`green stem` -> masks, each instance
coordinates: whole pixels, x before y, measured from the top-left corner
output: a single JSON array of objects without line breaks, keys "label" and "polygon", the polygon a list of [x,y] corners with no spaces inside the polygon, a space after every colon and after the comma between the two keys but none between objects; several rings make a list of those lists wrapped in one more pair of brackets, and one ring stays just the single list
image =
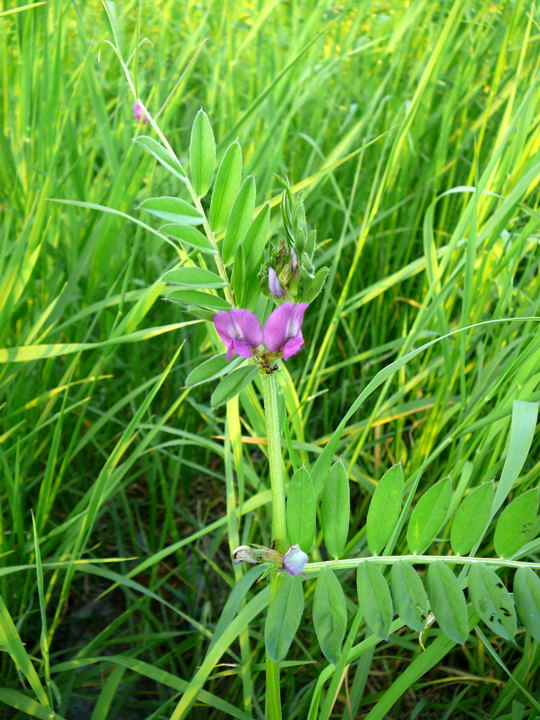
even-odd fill
[{"label": "green stem", "polygon": [[[281,447],[281,434],[279,420],[276,380],[274,373],[268,374],[261,374],[267,431],[269,468],[272,499],[272,540],[277,550],[284,551],[286,542],[285,495]],[[274,662],[267,654],[266,659],[266,720],[281,720],[282,716],[281,708],[279,663]],[[270,586],[270,604],[275,596],[280,578],[274,572]]]},{"label": "green stem", "polygon": [[540,563],[519,561],[500,558],[489,558],[449,555],[445,556],[405,555],[395,556],[374,556],[308,563],[304,569],[303,573],[316,573],[324,567],[338,570],[355,568],[364,563],[371,563],[384,565],[404,561],[416,564],[428,564],[442,561],[451,564],[465,565],[482,564],[514,568],[527,567],[540,569]]},{"label": "green stem", "polygon": [[279,551],[285,551],[286,535],[285,504],[285,494],[283,472],[283,465],[281,449],[281,444],[276,381],[274,373],[268,374],[261,374],[267,430],[268,453],[272,502],[272,538],[275,548]]}]

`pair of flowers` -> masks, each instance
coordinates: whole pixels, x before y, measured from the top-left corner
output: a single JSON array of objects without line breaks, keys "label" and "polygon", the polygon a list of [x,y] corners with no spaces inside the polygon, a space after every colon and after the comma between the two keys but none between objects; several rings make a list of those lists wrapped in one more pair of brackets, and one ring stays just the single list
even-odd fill
[{"label": "pair of flowers", "polygon": [[254,313],[246,309],[236,309],[216,313],[212,318],[216,329],[227,350],[227,358],[229,362],[236,354],[249,359],[254,355],[263,355],[268,351],[278,357],[282,357],[285,361],[300,351],[304,345],[304,341],[301,329],[305,312],[308,307],[307,303],[294,304],[286,302],[274,310],[268,318],[263,328],[259,320]]}]

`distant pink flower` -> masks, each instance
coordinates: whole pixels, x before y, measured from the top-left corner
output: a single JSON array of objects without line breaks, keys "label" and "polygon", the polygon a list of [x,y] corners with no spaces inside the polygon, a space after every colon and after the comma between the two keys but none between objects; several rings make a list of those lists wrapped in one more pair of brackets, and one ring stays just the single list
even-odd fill
[{"label": "distant pink flower", "polygon": [[286,302],[273,311],[266,322],[263,330],[257,317],[250,311],[246,309],[236,309],[216,313],[212,318],[217,331],[227,350],[227,358],[229,362],[235,354],[249,359],[255,353],[263,354],[264,350],[259,348],[263,342],[267,350],[275,354],[281,354],[285,361],[300,351],[304,344],[303,334],[301,330],[305,311],[308,306],[307,302],[296,305]]},{"label": "distant pink flower", "polygon": [[263,336],[264,343],[269,350],[273,352],[282,352],[285,361],[300,351],[304,345],[304,341],[301,329],[305,311],[308,306],[307,302],[294,305],[288,301],[274,310],[267,320],[264,327]]},{"label": "distant pink flower", "polygon": [[234,309],[230,311],[223,311],[216,313],[213,317],[213,321],[217,331],[227,350],[227,358],[229,362],[235,354],[247,358],[251,358],[253,350],[257,348],[262,342],[263,338],[263,334],[260,322],[256,316],[250,311],[246,309]]},{"label": "distant pink flower", "polygon": [[134,119],[138,121],[142,121],[146,125],[148,121],[144,113],[143,108],[139,102],[135,102],[133,105]]}]

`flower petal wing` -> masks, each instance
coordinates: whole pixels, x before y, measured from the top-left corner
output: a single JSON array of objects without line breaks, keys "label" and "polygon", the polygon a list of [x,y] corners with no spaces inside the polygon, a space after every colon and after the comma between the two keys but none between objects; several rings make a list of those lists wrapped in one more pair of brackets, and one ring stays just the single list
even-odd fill
[{"label": "flower petal wing", "polygon": [[254,313],[246,309],[235,309],[230,311],[236,324],[240,331],[240,337],[246,340],[249,345],[254,348],[261,344],[263,340],[263,331],[259,320]]},{"label": "flower petal wing", "polygon": [[289,322],[293,314],[293,306],[291,302],[287,302],[277,308],[271,313],[266,322],[263,331],[264,343],[269,350],[273,352],[277,352],[281,350],[288,338],[287,334]]},{"label": "flower petal wing", "polygon": [[290,339],[286,341],[285,345],[283,347],[283,360],[286,361],[292,356],[298,353],[302,348],[304,344],[304,340],[300,332],[300,335]]},{"label": "flower petal wing", "polygon": [[[305,312],[308,306],[305,302],[294,306],[291,302],[287,302],[274,310],[266,321],[263,332],[265,345],[273,352],[284,351],[284,359],[287,360],[290,356],[299,352],[303,344],[303,338],[301,329]],[[285,349],[286,345],[293,340],[297,341],[290,345],[286,354]]]}]

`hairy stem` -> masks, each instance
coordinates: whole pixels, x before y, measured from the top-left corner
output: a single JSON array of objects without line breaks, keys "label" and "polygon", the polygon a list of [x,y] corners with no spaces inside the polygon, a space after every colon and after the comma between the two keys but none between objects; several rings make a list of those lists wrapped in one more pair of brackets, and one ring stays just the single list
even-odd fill
[{"label": "hairy stem", "polygon": [[404,561],[416,564],[428,564],[441,561],[450,564],[470,565],[481,564],[515,568],[526,567],[540,569],[540,563],[519,561],[500,558],[489,558],[449,555],[445,556],[413,555],[398,555],[396,556],[374,556],[308,563],[302,571],[307,574],[317,572],[324,567],[336,570],[354,568],[365,563],[372,563],[384,565],[395,563],[399,561]]},{"label": "hairy stem", "polygon": [[262,381],[265,413],[267,429],[269,466],[272,498],[272,539],[278,551],[284,551],[286,540],[285,497],[282,456],[281,451],[280,427],[279,420],[276,381],[274,373],[268,374],[261,374]]},{"label": "hairy stem", "polygon": [[[270,479],[272,498],[272,538],[277,550],[284,551],[286,540],[285,495],[278,406],[276,381],[274,373],[261,375],[267,431]],[[267,654],[266,659],[266,720],[280,720],[282,716],[281,709],[279,664],[275,662]],[[279,577],[274,572],[270,587],[270,604],[278,588]]]}]

